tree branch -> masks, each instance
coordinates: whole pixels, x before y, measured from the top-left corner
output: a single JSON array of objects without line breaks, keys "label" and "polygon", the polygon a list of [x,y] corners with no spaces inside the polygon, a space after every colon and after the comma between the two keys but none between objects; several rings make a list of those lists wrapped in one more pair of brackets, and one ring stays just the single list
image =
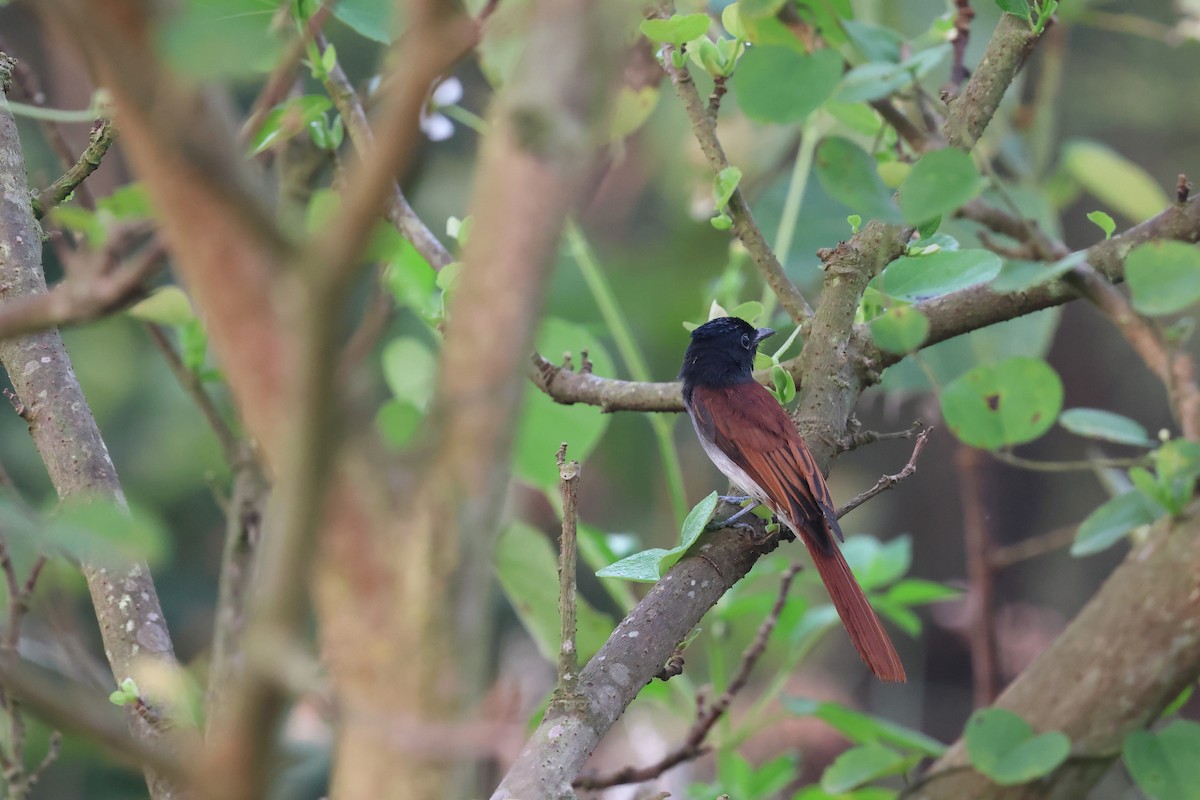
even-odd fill
[{"label": "tree branch", "polygon": [[950,146],[971,150],[986,128],[1018,71],[1039,39],[1032,31],[1027,21],[1005,12],[1001,17],[978,66],[961,93],[950,101],[948,114],[943,125],[943,133]]},{"label": "tree branch", "polygon": [[[763,235],[740,188],[736,188],[727,203],[733,223],[733,231],[751,256],[764,280],[779,300],[780,304],[797,325],[803,325],[812,315],[812,309],[799,290],[786,274],[780,262]],[[671,64],[669,52],[664,63],[664,67],[691,123],[692,130],[715,176],[730,165],[716,132],[716,118],[702,99],[686,67],[678,68]],[[660,13],[670,16],[670,9]]]},{"label": "tree branch", "polygon": [[88,146],[73,165],[62,175],[33,199],[32,205],[35,218],[40,219],[52,208],[60,203],[70,195],[97,169],[118,133],[111,119],[103,119],[96,122],[91,132]]},{"label": "tree branch", "polygon": [[[58,331],[52,330],[0,341],[0,357],[16,392],[28,407],[29,431],[60,498],[104,498],[123,505],[123,493],[112,461],[77,380]],[[137,562],[116,570],[89,564],[82,565],[116,682],[136,674],[136,661],[147,659],[174,670],[177,666],[157,593],[146,564]],[[0,296],[19,298],[47,293],[41,261],[41,239],[33,216],[21,147],[15,123],[5,106],[0,106],[0,241],[5,242],[5,258],[0,261]],[[129,721],[137,741],[160,748],[167,741],[163,731],[131,714]],[[177,790],[167,778],[150,770],[147,775],[154,798],[174,797]]]},{"label": "tree branch", "polygon": [[1083,797],[1120,752],[1126,734],[1148,725],[1188,685],[1200,676],[1200,634],[1196,630],[1195,599],[1200,593],[1200,523],[1194,506],[1183,518],[1161,520],[1144,543],[1135,547],[1059,637],[1001,694],[995,705],[1015,712],[1039,731],[1059,730],[1071,738],[1073,754],[1096,754],[1094,758],[1069,760],[1052,775],[1036,783],[1002,787],[970,769],[962,740],[930,768],[930,780],[911,796],[922,800],[1048,798],[1067,800]]}]

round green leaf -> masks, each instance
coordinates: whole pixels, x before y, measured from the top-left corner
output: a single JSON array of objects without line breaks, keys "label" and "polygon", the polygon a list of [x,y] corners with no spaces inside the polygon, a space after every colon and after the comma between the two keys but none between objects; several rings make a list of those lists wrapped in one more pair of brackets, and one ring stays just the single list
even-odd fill
[{"label": "round green leaf", "polygon": [[841,76],[842,61],[837,52],[831,49],[820,50],[806,55],[785,47],[755,46],[746,50],[731,81],[742,110],[752,119],[763,122],[783,123],[801,120],[818,107],[831,95]]},{"label": "round green leaf", "polygon": [[1200,759],[1195,758],[1200,749],[1200,724],[1190,721],[1176,720],[1160,732],[1135,731],[1127,737],[1123,748],[1125,763],[1136,784],[1150,800],[1178,800],[1182,798],[1197,798],[1200,785]]},{"label": "round green leaf", "polygon": [[[518,477],[529,484],[551,491],[557,491],[559,478],[554,456],[562,442],[569,442],[571,459],[583,462],[596,446],[607,428],[610,417],[594,407],[580,404],[568,406],[556,403],[533,385],[528,383],[517,431],[514,468]],[[597,375],[612,376],[615,367],[606,348],[589,332],[580,326],[555,318],[548,318],[543,323],[537,337],[537,351],[552,362],[561,363],[564,353],[571,352],[576,369],[581,364],[581,352],[585,349]]]},{"label": "round green leaf", "polygon": [[685,15],[676,14],[667,19],[646,19],[640,25],[640,31],[654,42],[681,45],[704,35],[710,26],[711,20],[707,14],[697,13]]},{"label": "round green leaf", "polygon": [[817,150],[815,166],[818,178],[826,192],[852,210],[866,217],[898,222],[899,214],[890,191],[881,179],[874,159],[857,145],[849,140],[838,137],[830,137],[823,140]]},{"label": "round green leaf", "polygon": [[1065,429],[1082,436],[1122,444],[1141,446],[1153,446],[1157,443],[1149,437],[1145,428],[1136,421],[1115,413],[1096,409],[1076,408],[1061,412],[1059,422]]},{"label": "round green leaf", "polygon": [[899,771],[907,759],[899,753],[878,743],[870,743],[851,748],[840,754],[824,772],[821,779],[821,785],[824,790],[832,794],[842,794],[858,787]]},{"label": "round green leaf", "polygon": [[424,416],[421,410],[408,401],[393,398],[382,405],[376,415],[376,425],[385,441],[389,446],[399,449],[407,445],[420,426]]},{"label": "round green leaf", "polygon": [[893,261],[874,282],[877,288],[887,295],[912,302],[938,296],[970,286],[991,281],[1001,270],[1001,262],[997,254],[984,250],[940,250],[929,254],[914,257],[904,256]]},{"label": "round green leaf", "polygon": [[996,783],[1003,785],[1021,784],[1049,774],[1065,760],[1070,751],[1070,740],[1063,733],[1055,731],[1034,736],[1032,728],[1018,715],[1004,709],[992,708],[977,711],[967,723],[965,734],[967,752],[973,766]]},{"label": "round green leaf", "polygon": [[1106,501],[1085,518],[1078,530],[1071,548],[1071,554],[1078,557],[1101,552],[1119,541],[1132,530],[1143,525],[1151,524],[1160,514],[1140,491],[1128,491]]},{"label": "round green leaf", "polygon": [[896,353],[907,353],[916,350],[928,334],[929,326],[928,319],[918,310],[912,306],[900,305],[892,308],[882,315],[870,321],[869,328],[873,339],[881,349]]},{"label": "round green leaf", "polygon": [[968,154],[953,147],[927,153],[917,162],[906,178],[900,190],[899,205],[906,221],[912,224],[919,224],[939,215],[949,214],[977,195],[986,183]]},{"label": "round green leaf", "polygon": [[425,409],[433,390],[438,361],[425,343],[413,337],[400,337],[389,342],[384,348],[382,354],[382,368],[385,381],[396,399],[405,401],[420,409]]},{"label": "round green leaf", "polygon": [[994,364],[976,367],[946,386],[940,397],[942,413],[951,431],[964,443],[985,449],[995,449],[1031,441],[1044,433],[1058,416],[1063,401],[1063,386],[1057,373],[1043,359],[1016,357]]},{"label": "round green leaf", "polygon": [[189,298],[183,290],[177,286],[165,286],[154,290],[150,295],[129,308],[126,313],[137,319],[170,326],[187,324],[195,318]]},{"label": "round green leaf", "polygon": [[1155,316],[1175,313],[1181,311],[1200,299],[1200,247],[1177,241],[1157,241],[1143,244],[1132,250],[1126,260],[1126,279],[1130,287],[1134,307],[1140,312]]}]

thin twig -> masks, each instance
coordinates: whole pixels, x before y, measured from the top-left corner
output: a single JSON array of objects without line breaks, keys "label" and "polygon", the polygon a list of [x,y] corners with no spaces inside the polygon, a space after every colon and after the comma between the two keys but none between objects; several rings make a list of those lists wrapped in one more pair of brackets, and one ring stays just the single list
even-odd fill
[{"label": "thin twig", "polygon": [[[47,97],[35,72],[27,67],[21,60],[15,58],[12,70],[12,78],[24,97],[31,105],[42,107],[47,106]],[[68,169],[75,161],[75,155],[62,130],[62,123],[40,118],[39,122],[48,143],[61,162],[64,169]],[[87,210],[95,210],[94,199],[86,185],[81,184],[78,188],[77,193],[80,204]],[[14,52],[10,44],[4,37],[0,35],[0,50],[12,56]]]},{"label": "thin twig", "polygon": [[308,45],[315,32],[319,32],[331,13],[332,4],[321,4],[308,19],[308,24],[298,37],[290,43],[287,50],[273,69],[256,98],[239,133],[239,141],[243,146],[250,142],[258,133],[269,110],[282,101],[286,96],[293,81],[294,74],[305,54]]},{"label": "thin twig", "polygon": [[1147,456],[1131,458],[1098,458],[1076,461],[1046,462],[1027,459],[1008,451],[988,451],[991,456],[1000,462],[1016,467],[1033,471],[1048,472],[1093,471],[1098,468],[1127,468],[1146,463]]},{"label": "thin twig", "polygon": [[918,434],[913,450],[908,461],[901,471],[893,475],[885,475],[871,488],[854,497],[837,510],[836,515],[839,519],[864,503],[881,493],[894,487],[899,483],[914,474],[916,470],[916,462],[927,441],[933,428],[925,428]]},{"label": "thin twig", "polygon": [[[335,62],[326,72],[326,88],[344,122],[352,144],[361,158],[374,151],[375,138],[361,100],[339,63]],[[388,204],[387,218],[430,264],[435,270],[439,270],[453,261],[453,257],[447,249],[418,216],[407,200],[398,183],[393,181],[390,200]],[[313,38],[319,52],[324,53],[328,47],[328,42],[322,33],[314,30]]]},{"label": "thin twig", "polygon": [[167,254],[165,244],[159,239],[155,239],[135,257],[123,261],[110,269],[106,268],[106,259],[101,259],[101,268],[88,274],[74,274],[47,291],[8,297],[0,306],[0,339],[35,333],[50,328],[78,324],[100,318],[119,309],[142,292],[144,282],[164,265]]},{"label": "thin twig", "polygon": [[192,399],[216,436],[226,463],[232,466],[238,463],[241,453],[241,447],[239,439],[227,422],[197,375],[185,365],[162,326],[155,323],[146,323],[145,328],[152,342],[162,355],[172,373],[179,384]]},{"label": "thin twig", "polygon": [[555,691],[555,702],[572,702],[577,695],[578,675],[578,656],[576,646],[576,607],[577,509],[580,468],[579,461],[566,461],[567,443],[563,442],[555,457],[558,464],[563,511],[560,546],[559,573],[559,605],[561,625],[558,670],[558,681]]},{"label": "thin twig", "polygon": [[51,209],[63,201],[80,187],[84,180],[98,168],[117,134],[116,127],[111,119],[100,119],[93,125],[88,145],[78,159],[56,180],[48,187],[37,194],[32,200],[35,219],[40,219]]},{"label": "thin twig", "polygon": [[[746,248],[766,283],[779,299],[780,305],[797,325],[802,325],[812,317],[812,309],[800,291],[786,274],[776,255],[767,242],[752,214],[747,201],[740,189],[735,189],[728,202],[734,233]],[[669,77],[691,123],[692,131],[702,150],[714,175],[731,166],[717,135],[715,118],[701,97],[686,67],[675,67],[671,60],[673,52],[669,47],[664,58],[664,69]],[[662,16],[670,16],[672,3],[667,8],[656,13]]]},{"label": "thin twig", "polygon": [[950,77],[951,92],[956,95],[968,78],[970,73],[965,64],[965,54],[969,42],[970,26],[975,14],[970,4],[970,0],[955,0],[956,12],[954,22],[953,59]]},{"label": "thin twig", "polygon": [[999,686],[997,648],[994,621],[993,567],[991,557],[993,539],[989,529],[985,492],[984,461],[980,451],[966,445],[959,445],[957,455],[963,511],[963,521],[972,614],[970,619],[969,636],[974,683],[974,700],[976,708],[992,704]]},{"label": "thin twig", "polygon": [[[912,426],[902,431],[883,432],[873,431],[862,431],[856,430],[845,437],[839,445],[840,452],[847,452],[882,441],[902,440],[910,440],[919,435],[925,430],[924,424],[919,420],[915,420]],[[851,425],[857,427],[857,420],[852,418]]]},{"label": "thin twig", "polygon": [[573,785],[577,788],[589,790],[652,780],[678,764],[695,759],[709,750],[704,742],[709,733],[726,711],[739,691],[744,687],[754,666],[765,651],[771,634],[777,625],[788,595],[792,581],[802,568],[801,564],[793,563],[782,574],[779,590],[773,607],[761,624],[753,641],[743,653],[739,669],[724,692],[715,702],[701,709],[696,720],[682,743],[656,763],[642,768],[628,767],[606,776],[577,778]]},{"label": "thin twig", "polygon": [[995,546],[991,549],[989,561],[992,570],[997,571],[1055,551],[1071,545],[1076,538],[1078,526],[1065,526],[1008,546]]}]

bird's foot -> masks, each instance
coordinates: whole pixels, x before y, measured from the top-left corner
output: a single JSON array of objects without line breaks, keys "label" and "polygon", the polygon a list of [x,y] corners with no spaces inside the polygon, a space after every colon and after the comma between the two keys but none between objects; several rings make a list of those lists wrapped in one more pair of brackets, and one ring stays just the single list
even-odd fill
[{"label": "bird's foot", "polygon": [[[705,528],[710,531],[733,527],[742,530],[754,530],[748,523],[737,522],[742,518],[754,510],[759,505],[758,501],[748,505],[724,520],[711,520]],[[720,498],[728,502],[744,502],[753,498],[745,497],[737,498],[727,497]]]}]

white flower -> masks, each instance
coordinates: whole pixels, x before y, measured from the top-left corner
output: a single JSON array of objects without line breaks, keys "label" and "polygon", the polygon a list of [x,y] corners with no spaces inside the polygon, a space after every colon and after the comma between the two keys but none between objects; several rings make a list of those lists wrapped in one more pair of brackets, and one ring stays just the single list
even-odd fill
[{"label": "white flower", "polygon": [[420,128],[431,141],[438,142],[448,139],[454,134],[454,124],[449,118],[437,111],[441,108],[457,104],[463,98],[463,87],[458,78],[449,77],[435,86],[427,103],[420,115],[419,124]]}]

